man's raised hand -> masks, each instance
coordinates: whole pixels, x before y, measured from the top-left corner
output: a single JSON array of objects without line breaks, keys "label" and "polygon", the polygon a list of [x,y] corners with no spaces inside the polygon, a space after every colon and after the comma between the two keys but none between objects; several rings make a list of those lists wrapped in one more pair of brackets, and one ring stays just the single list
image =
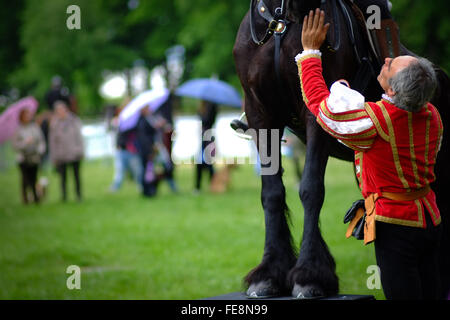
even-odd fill
[{"label": "man's raised hand", "polygon": [[318,50],[326,39],[326,35],[330,25],[330,23],[324,24],[325,18],[325,13],[319,9],[316,9],[314,13],[311,9],[308,16],[306,15],[303,22],[302,31],[302,45],[304,50]]}]

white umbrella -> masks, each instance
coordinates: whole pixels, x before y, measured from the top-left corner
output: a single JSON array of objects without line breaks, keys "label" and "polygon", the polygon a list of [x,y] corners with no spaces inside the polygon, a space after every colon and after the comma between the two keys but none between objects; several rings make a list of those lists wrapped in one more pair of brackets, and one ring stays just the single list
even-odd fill
[{"label": "white umbrella", "polygon": [[149,107],[153,112],[166,102],[170,94],[169,90],[165,88],[155,89],[146,91],[141,93],[134,98],[131,102],[126,105],[119,115],[119,130],[124,131],[128,130],[136,126],[138,121],[141,109],[145,107]]}]

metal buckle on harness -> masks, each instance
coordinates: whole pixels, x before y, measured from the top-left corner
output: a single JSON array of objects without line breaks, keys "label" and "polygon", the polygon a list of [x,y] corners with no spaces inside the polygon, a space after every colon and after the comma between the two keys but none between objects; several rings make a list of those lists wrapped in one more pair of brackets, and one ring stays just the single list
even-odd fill
[{"label": "metal buckle on harness", "polygon": [[279,34],[283,34],[286,30],[287,26],[286,22],[283,20],[278,20],[277,23],[277,25],[275,29],[275,32]]},{"label": "metal buckle on harness", "polygon": [[278,23],[278,21],[274,20],[272,20],[269,22],[268,29],[273,32],[277,29]]}]

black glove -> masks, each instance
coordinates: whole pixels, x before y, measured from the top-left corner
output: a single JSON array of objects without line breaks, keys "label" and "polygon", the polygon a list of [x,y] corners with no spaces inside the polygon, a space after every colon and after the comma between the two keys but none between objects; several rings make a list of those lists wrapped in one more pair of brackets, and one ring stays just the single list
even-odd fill
[{"label": "black glove", "polygon": [[348,223],[349,222],[355,217],[356,213],[359,208],[364,208],[364,200],[361,199],[354,202],[350,208],[346,213],[344,217],[344,224]]},{"label": "black glove", "polygon": [[363,217],[358,221],[354,229],[353,228],[352,236],[356,238],[358,240],[363,240],[364,238],[364,228],[366,216],[366,213],[364,213]]}]

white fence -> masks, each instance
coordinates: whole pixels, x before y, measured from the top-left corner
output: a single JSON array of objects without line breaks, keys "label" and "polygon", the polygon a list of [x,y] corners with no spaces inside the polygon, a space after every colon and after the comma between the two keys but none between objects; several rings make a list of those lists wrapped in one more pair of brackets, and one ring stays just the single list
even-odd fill
[{"label": "white fence", "polygon": [[[218,115],[216,122],[213,128],[214,132],[216,148],[216,159],[241,158],[248,158],[254,155],[254,151],[253,142],[237,137],[229,125],[232,120],[239,117],[240,113],[224,113]],[[173,138],[173,148],[172,155],[175,160],[181,162],[188,161],[195,158],[199,153],[201,145],[201,122],[197,116],[178,116],[174,118],[175,128],[175,132]],[[108,131],[106,123],[99,122],[83,125],[82,132],[85,144],[85,155],[87,159],[94,159],[106,157],[110,157],[114,156],[116,135],[115,132]]]}]

